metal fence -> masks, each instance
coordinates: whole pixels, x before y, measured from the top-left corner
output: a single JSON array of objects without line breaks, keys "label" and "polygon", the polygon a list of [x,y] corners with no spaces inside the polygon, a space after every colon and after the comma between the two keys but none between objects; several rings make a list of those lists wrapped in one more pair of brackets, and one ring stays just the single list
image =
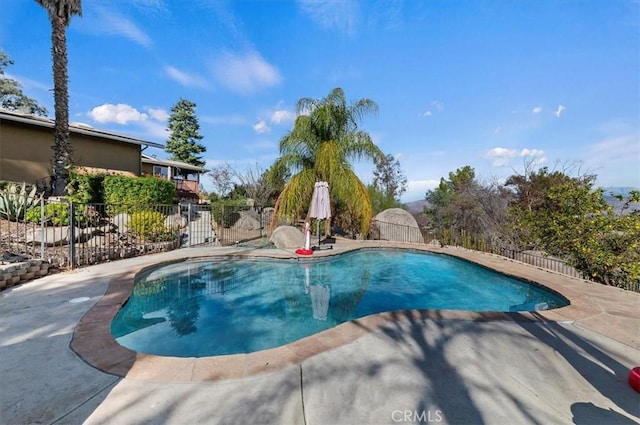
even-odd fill
[{"label": "metal fence", "polygon": [[[249,244],[255,247],[269,246],[270,226],[273,215],[273,208],[237,205],[183,203],[183,204],[138,206],[106,204],[79,204],[40,199],[39,203],[11,218],[0,211],[0,261],[16,261],[34,258],[42,259],[59,268],[72,268],[185,247],[206,246],[223,246]],[[474,237],[464,232],[448,232],[439,236],[439,243],[492,253],[576,278],[589,279],[564,260],[546,255],[540,252],[508,249],[481,238]],[[367,239],[417,243],[430,243],[434,238],[433,232],[421,232],[417,227],[373,220]],[[640,284],[632,281],[625,289],[640,292]]]},{"label": "metal fence", "polygon": [[[452,231],[447,229],[441,232],[437,241],[443,245],[457,246],[462,248],[490,253],[498,255],[568,276],[586,280],[591,280],[581,272],[573,267],[566,261],[560,258],[550,256],[543,252],[531,250],[517,250],[503,247],[485,238],[473,236],[464,231]],[[433,232],[421,231],[415,227],[386,222],[374,221],[369,232],[369,239],[419,243],[429,243],[435,240]],[[640,292],[640,282],[627,282],[622,288],[636,292]]]},{"label": "metal fence", "polygon": [[235,245],[268,238],[272,209],[244,206],[197,204],[188,203],[184,204],[138,206],[107,204],[81,204],[40,199],[39,205],[35,205],[13,217],[6,214],[0,215],[0,252],[5,260],[14,261],[31,258],[40,258],[60,268],[72,268],[185,247]]},{"label": "metal fence", "polygon": [[432,238],[430,233],[424,233],[418,228],[414,226],[405,225],[381,221],[377,220],[373,220],[371,224],[368,236],[368,239],[377,240],[383,240],[410,243],[428,243]]}]

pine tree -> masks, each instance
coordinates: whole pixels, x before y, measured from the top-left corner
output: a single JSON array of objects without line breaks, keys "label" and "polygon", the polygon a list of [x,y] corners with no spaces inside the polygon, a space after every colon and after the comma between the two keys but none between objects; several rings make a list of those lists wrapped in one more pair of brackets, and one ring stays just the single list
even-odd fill
[{"label": "pine tree", "polygon": [[206,151],[206,147],[198,142],[204,138],[199,132],[200,126],[195,112],[196,104],[184,99],[180,99],[173,107],[168,122],[168,128],[171,133],[167,141],[165,150],[172,155],[170,159],[187,163],[192,165],[201,167],[205,165],[205,161],[198,154],[202,153]]}]

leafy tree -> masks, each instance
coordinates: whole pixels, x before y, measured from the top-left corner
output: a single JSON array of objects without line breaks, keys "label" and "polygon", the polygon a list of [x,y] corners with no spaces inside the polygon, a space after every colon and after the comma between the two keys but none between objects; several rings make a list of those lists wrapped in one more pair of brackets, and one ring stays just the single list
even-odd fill
[{"label": "leafy tree", "polygon": [[368,194],[371,201],[373,215],[390,208],[402,208],[403,204],[393,197],[390,197],[379,189],[373,184],[369,184],[367,187]]},{"label": "leafy tree", "polygon": [[52,28],[52,45],[54,92],[54,108],[55,112],[53,157],[52,164],[53,168],[52,183],[52,190],[54,195],[59,196],[65,193],[68,176],[68,170],[73,164],[72,153],[69,138],[69,124],[67,50],[66,35],[66,29],[70,23],[71,17],[75,15],[82,16],[81,0],[36,0],[48,13]]},{"label": "leafy tree", "polygon": [[[368,113],[377,111],[377,104],[369,99],[361,99],[348,105],[343,90],[335,87],[324,99],[301,98],[297,103],[297,117],[293,129],[280,140],[280,156],[276,162],[275,167],[283,167],[290,171],[293,175],[286,184],[275,205],[276,217],[291,219],[305,215],[308,210],[314,187],[315,181],[325,181],[329,183],[333,215],[340,225],[340,219],[356,219],[351,225],[358,225],[360,232],[365,233],[368,229],[372,215],[372,206],[366,187],[358,178],[351,167],[350,160],[365,158],[376,160],[384,156],[368,134],[358,129],[358,121]],[[332,226],[325,226],[326,230]]]},{"label": "leafy tree", "polygon": [[0,50],[0,108],[35,115],[46,116],[47,112],[46,108],[39,106],[36,101],[23,93],[21,84],[15,80],[4,76],[4,69],[8,66],[14,63],[4,51]]},{"label": "leafy tree", "polygon": [[445,229],[451,229],[457,232],[462,230],[475,235],[481,235],[493,238],[503,220],[507,202],[506,193],[495,184],[485,186],[476,181],[474,168],[466,166],[449,173],[449,180],[442,178],[438,187],[427,192],[426,198],[428,205],[425,209],[425,213],[432,223],[433,227],[441,231]]},{"label": "leafy tree", "polygon": [[281,192],[283,191],[286,184],[291,177],[290,173],[286,166],[281,162],[276,162],[270,166],[265,175],[268,185],[273,188],[270,200],[271,204],[274,205]]},{"label": "leafy tree", "polygon": [[367,187],[372,203],[375,212],[380,212],[386,208],[401,207],[400,198],[407,188],[407,178],[402,172],[399,161],[393,157],[394,156],[389,154],[383,157],[375,159],[376,168],[373,172],[373,183]]},{"label": "leafy tree", "polygon": [[[197,155],[206,151],[206,147],[198,142],[204,138],[199,134],[200,126],[195,112],[196,104],[184,99],[180,99],[172,108],[172,112],[168,121],[169,130],[171,133],[167,141],[165,150],[171,154],[171,160],[181,161],[192,165],[201,167],[205,165],[205,161]],[[188,175],[188,170],[183,173]]]},{"label": "leafy tree", "polygon": [[[630,282],[640,282],[640,214],[636,211],[623,215],[614,214],[613,208],[605,202],[602,189],[594,187],[596,175],[586,175],[571,177],[560,171],[551,171],[546,167],[536,171],[528,170],[526,174],[511,176],[505,184],[514,188],[516,196],[508,211],[513,220],[513,229],[524,246],[533,247],[565,259],[592,280],[612,285],[623,286]],[[631,191],[625,205],[640,199],[640,192]]]}]

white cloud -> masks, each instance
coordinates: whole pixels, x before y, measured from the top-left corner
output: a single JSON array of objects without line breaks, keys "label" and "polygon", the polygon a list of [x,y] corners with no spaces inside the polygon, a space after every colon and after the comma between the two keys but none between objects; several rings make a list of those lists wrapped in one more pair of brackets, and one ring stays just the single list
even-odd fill
[{"label": "white cloud", "polygon": [[558,119],[566,108],[564,106],[560,104],[557,109],[555,113],[556,117],[558,117]]},{"label": "white cloud", "polygon": [[97,21],[99,24],[98,31],[108,33],[114,35],[122,36],[136,43],[145,47],[149,47],[153,44],[151,38],[134,23],[129,19],[114,12],[103,8],[97,8],[99,16]]},{"label": "white cloud", "polygon": [[544,155],[544,151],[536,149],[529,149],[525,148],[523,149],[522,149],[519,155],[519,156],[524,157],[539,157],[543,155]]},{"label": "white cloud", "polygon": [[278,125],[279,124],[284,124],[291,123],[295,121],[296,115],[294,112],[281,109],[276,109],[271,116],[271,123]]},{"label": "white cloud", "polygon": [[227,53],[219,57],[213,65],[213,72],[217,80],[224,86],[233,92],[243,94],[250,94],[256,92],[261,89],[278,85],[281,82],[282,78],[278,69],[264,60],[258,53],[252,52],[244,55],[235,55],[231,53]]},{"label": "white cloud", "polygon": [[512,149],[508,149],[500,147],[495,147],[485,153],[484,157],[492,160],[492,166],[499,167],[507,165],[511,159],[517,156],[517,151]]},{"label": "white cloud", "polygon": [[139,111],[135,108],[126,104],[103,104],[92,109],[88,114],[89,117],[95,121],[101,123],[116,123],[126,125],[132,122],[137,122],[146,121],[149,117],[148,115]]},{"label": "white cloud", "polygon": [[176,81],[180,84],[186,87],[199,88],[207,88],[209,85],[207,81],[203,78],[199,76],[181,71],[176,68],[172,66],[165,66],[165,71],[169,77]]},{"label": "white cloud", "polygon": [[358,0],[334,0],[330,1],[322,0],[299,0],[298,2],[302,11],[310,17],[317,25],[326,30],[337,30],[350,35],[357,33],[358,22],[360,19],[360,10]]},{"label": "white cloud", "polygon": [[484,157],[492,160],[492,165],[495,167],[500,167],[508,165],[512,159],[519,157],[524,158],[532,158],[535,164],[541,164],[547,160],[543,157],[544,151],[536,149],[531,149],[525,148],[519,151],[515,149],[509,149],[501,147],[496,147],[491,149],[484,154]]},{"label": "white cloud", "polygon": [[[279,104],[273,111],[268,111],[261,114],[262,116],[257,117],[258,122],[253,127],[254,131],[259,134],[270,132],[272,125],[285,125],[294,122],[296,115],[294,112],[284,109],[283,110]],[[269,118],[265,118],[266,115]]]},{"label": "white cloud", "polygon": [[150,117],[154,120],[159,121],[167,121],[169,117],[169,114],[163,109],[159,109],[147,107],[145,109]]},{"label": "white cloud", "polygon": [[253,126],[254,131],[259,134],[267,133],[271,130],[270,126],[263,120],[261,120]]},{"label": "white cloud", "polygon": [[97,106],[90,110],[86,115],[92,120],[101,124],[117,124],[130,126],[127,132],[130,136],[161,141],[168,137],[167,122],[169,115],[165,110],[158,108],[144,107],[145,112],[141,112],[134,107],[126,104],[105,104]]},{"label": "white cloud", "polygon": [[165,139],[168,135],[167,125],[166,125],[169,115],[165,110],[158,108],[145,107],[145,112],[141,112],[129,105],[125,104],[105,104],[92,108],[86,115],[96,122],[103,124],[114,123],[124,125],[133,125],[138,127],[142,130],[135,132],[143,134],[138,137],[147,137],[151,136],[156,139]]},{"label": "white cloud", "polygon": [[422,112],[422,116],[426,117],[430,117],[433,116],[434,111],[439,112],[443,111],[443,103],[439,101],[435,100],[430,103],[430,108],[423,113]]},{"label": "white cloud", "polygon": [[534,115],[536,115],[542,112],[542,108],[541,106],[537,106],[533,108],[531,112]]}]

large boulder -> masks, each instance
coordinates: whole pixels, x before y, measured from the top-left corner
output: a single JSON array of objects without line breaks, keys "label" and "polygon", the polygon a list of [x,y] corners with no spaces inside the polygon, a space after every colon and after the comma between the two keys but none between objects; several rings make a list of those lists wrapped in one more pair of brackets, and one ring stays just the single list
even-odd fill
[{"label": "large boulder", "polygon": [[240,211],[240,217],[234,225],[235,229],[246,230],[259,230],[261,227],[260,221],[258,220],[257,213],[250,211]]},{"label": "large boulder", "polygon": [[305,241],[305,237],[302,231],[292,226],[278,226],[273,232],[270,240],[276,247],[281,249],[292,248],[299,248],[304,246]]},{"label": "large boulder", "polygon": [[[60,246],[69,244],[71,237],[71,231],[70,226],[60,226],[58,227],[45,227],[44,232],[39,228],[29,229],[25,236],[25,241],[27,244],[36,245],[40,244],[44,242],[46,246]],[[74,227],[75,242],[83,241],[86,236],[79,228]]]},{"label": "large boulder", "polygon": [[116,230],[120,233],[125,233],[128,229],[128,225],[130,218],[129,214],[125,213],[120,213],[111,218],[111,223],[118,229]]},{"label": "large boulder", "polygon": [[176,231],[186,228],[188,223],[186,218],[179,214],[173,214],[165,217],[164,222],[166,228],[172,231]]},{"label": "large boulder", "polygon": [[375,230],[376,236],[381,240],[404,242],[424,243],[424,239],[419,227],[414,217],[406,210],[399,208],[392,208],[383,211],[375,216],[372,226]]}]

